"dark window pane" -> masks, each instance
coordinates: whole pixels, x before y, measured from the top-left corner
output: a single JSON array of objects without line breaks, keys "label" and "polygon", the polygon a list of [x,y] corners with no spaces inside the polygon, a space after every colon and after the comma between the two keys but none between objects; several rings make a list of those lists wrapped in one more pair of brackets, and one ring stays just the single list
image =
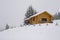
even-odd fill
[{"label": "dark window pane", "polygon": [[42,18],[41,22],[42,21],[43,22],[47,22],[47,18]]}]

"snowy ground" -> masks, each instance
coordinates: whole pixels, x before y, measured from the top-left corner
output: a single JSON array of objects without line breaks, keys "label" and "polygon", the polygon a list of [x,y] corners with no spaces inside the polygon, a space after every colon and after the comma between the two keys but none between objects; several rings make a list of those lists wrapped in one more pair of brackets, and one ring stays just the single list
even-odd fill
[{"label": "snowy ground", "polygon": [[[60,25],[59,21],[60,23],[59,19],[58,21],[54,21],[54,23],[50,24],[50,22],[47,26],[47,24],[43,24],[39,25],[40,24],[34,25],[28,25],[23,27],[19,27],[11,29],[10,29],[0,32],[0,40],[60,40]],[[57,23],[58,23],[58,25],[54,25]]]}]

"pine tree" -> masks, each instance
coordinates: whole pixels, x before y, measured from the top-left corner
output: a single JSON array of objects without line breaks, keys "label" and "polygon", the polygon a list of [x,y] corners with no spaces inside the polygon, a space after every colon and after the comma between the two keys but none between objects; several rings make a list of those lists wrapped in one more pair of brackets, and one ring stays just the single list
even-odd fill
[{"label": "pine tree", "polygon": [[53,20],[59,20],[60,18],[60,12],[59,12],[55,14]]},{"label": "pine tree", "polygon": [[58,12],[58,19],[60,19],[60,12]]},{"label": "pine tree", "polygon": [[37,13],[36,10],[34,10],[32,6],[29,6],[29,7],[25,15],[25,16],[24,21],[24,25],[28,25],[29,23],[29,21],[27,20],[25,20],[26,19],[33,15]]},{"label": "pine tree", "polygon": [[53,17],[53,20],[57,20],[58,18],[58,16],[56,12]]},{"label": "pine tree", "polygon": [[33,8],[34,7],[30,6],[29,7],[25,15],[25,18],[28,18],[33,15],[37,13]]},{"label": "pine tree", "polygon": [[5,27],[7,28],[4,29],[9,29],[9,25],[7,23]]}]

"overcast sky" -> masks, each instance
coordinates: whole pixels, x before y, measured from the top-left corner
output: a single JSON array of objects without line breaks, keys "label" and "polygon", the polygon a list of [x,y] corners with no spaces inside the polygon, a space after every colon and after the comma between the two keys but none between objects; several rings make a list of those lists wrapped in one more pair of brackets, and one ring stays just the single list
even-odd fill
[{"label": "overcast sky", "polygon": [[21,24],[24,17],[24,13],[25,15],[27,8],[30,6],[28,5],[32,5],[34,9],[36,9],[37,12],[40,12],[45,10],[51,13],[52,14],[57,13],[55,12],[60,11],[60,0],[0,0],[0,27],[4,27],[6,25],[4,24],[9,24],[11,26],[19,26]]}]

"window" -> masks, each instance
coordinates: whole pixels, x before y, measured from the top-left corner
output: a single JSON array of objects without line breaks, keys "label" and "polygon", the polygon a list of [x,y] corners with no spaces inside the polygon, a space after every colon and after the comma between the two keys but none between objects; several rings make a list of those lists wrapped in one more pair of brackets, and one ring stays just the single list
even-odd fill
[{"label": "window", "polygon": [[42,18],[41,22],[42,21],[43,22],[47,22],[47,18]]}]

